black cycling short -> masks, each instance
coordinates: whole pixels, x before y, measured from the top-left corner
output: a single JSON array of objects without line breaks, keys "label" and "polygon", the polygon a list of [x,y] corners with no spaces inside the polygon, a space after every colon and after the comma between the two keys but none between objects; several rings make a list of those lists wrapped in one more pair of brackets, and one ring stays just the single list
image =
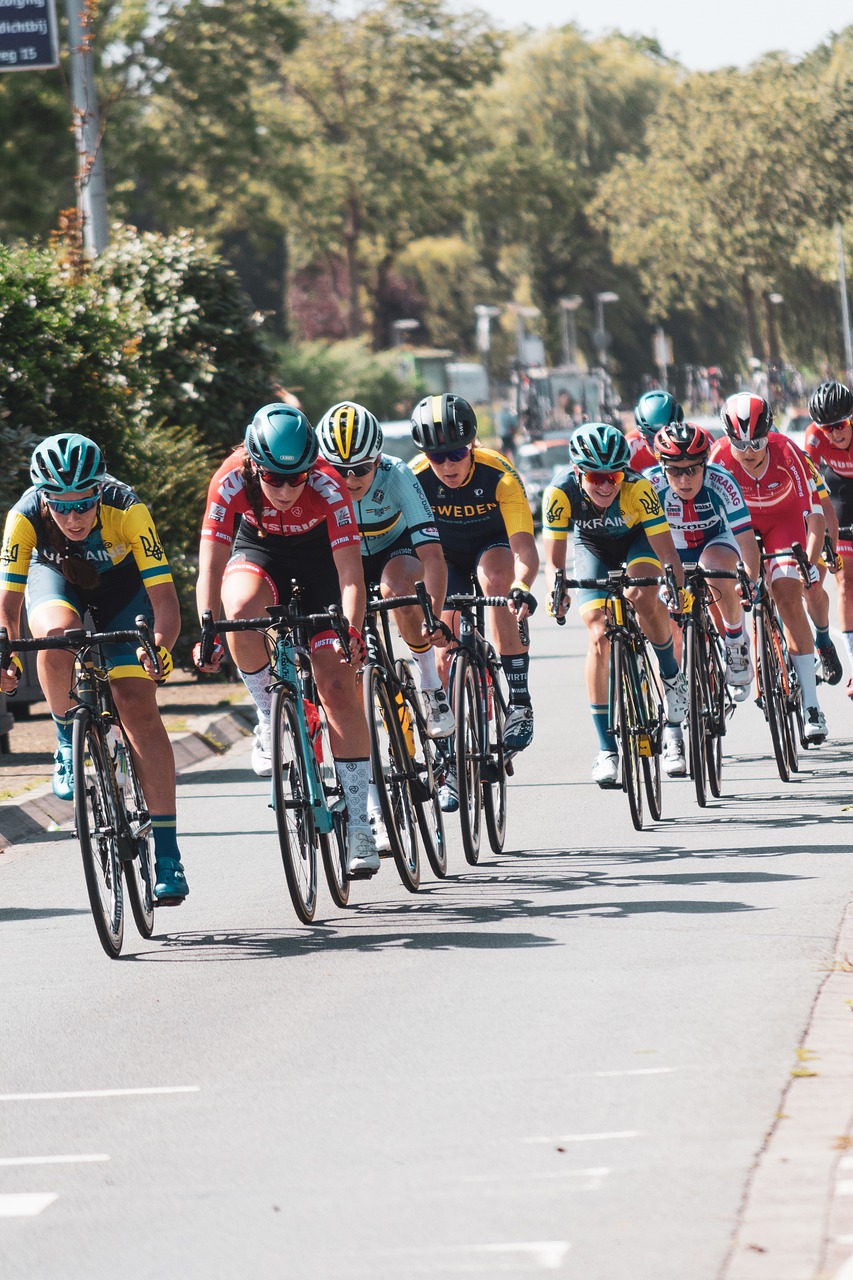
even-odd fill
[{"label": "black cycling short", "polygon": [[[341,606],[341,595],[339,579],[325,524],[305,534],[285,535],[268,534],[262,538],[254,527],[242,520],[224,574],[247,569],[261,578],[271,587],[275,604],[286,604],[291,596],[291,584],[294,579],[302,589],[301,608],[304,613],[321,612],[334,603]],[[311,634],[329,628],[311,627]]]},{"label": "black cycling short", "polygon": [[456,551],[445,555],[448,567],[447,595],[470,594],[472,589],[474,577],[481,557],[487,551],[496,547],[504,547],[509,551],[511,546],[507,535],[495,537],[483,545],[474,549],[469,554],[462,554]]},{"label": "black cycling short", "polygon": [[390,560],[402,555],[418,556],[412,544],[409,530],[407,528],[390,546],[371,555],[363,556],[362,561],[365,581],[368,586],[380,583],[384,568]]}]

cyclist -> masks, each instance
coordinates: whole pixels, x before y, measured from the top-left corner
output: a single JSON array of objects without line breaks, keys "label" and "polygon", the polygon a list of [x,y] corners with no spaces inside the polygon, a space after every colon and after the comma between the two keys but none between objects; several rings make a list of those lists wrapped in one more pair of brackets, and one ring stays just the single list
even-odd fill
[{"label": "cyclist", "polygon": [[[411,464],[431,505],[448,568],[448,594],[469,592],[475,574],[484,594],[507,596],[509,609],[491,609],[491,627],[509,688],[509,705],[504,728],[504,742],[508,750],[519,752],[530,745],[533,735],[533,710],[528,686],[529,655],[519,637],[517,623],[534,612],[537,602],[531,590],[540,566],[531,512],[522,481],[504,455],[476,444],[477,418],[470,404],[460,396],[445,394],[426,397],[415,406],[412,417],[412,438],[424,453]],[[449,769],[442,792],[442,805],[450,812],[458,807],[455,772]],[[445,683],[449,660],[445,649],[439,662]],[[453,613],[445,610],[444,623],[453,626]]]},{"label": "cyclist", "polygon": [[[559,471],[543,495],[543,538],[546,567],[546,585],[550,598],[557,569],[565,569],[567,538],[571,522],[574,532],[574,577],[599,579],[624,565],[632,578],[661,574],[661,563],[672,564],[678,588],[684,587],[683,569],[667,521],[651,481],[629,470],[630,448],[620,430],[611,424],[589,423],[576,430],[569,445],[571,465]],[[618,785],[618,746],[609,728],[608,684],[609,644],[605,632],[605,599],[600,590],[583,588],[579,594],[581,616],[590,634],[585,673],[591,711],[600,749],[593,766],[592,778],[601,788]],[[679,726],[688,710],[687,683],[675,657],[669,617],[656,586],[630,587],[627,594],[636,609],[640,624],[656,653],[665,694],[668,726]],[[558,605],[558,617],[567,612],[568,598]]]},{"label": "cyclist", "polygon": [[[646,473],[657,491],[682,564],[699,565],[708,570],[734,571],[741,558],[754,578],[759,572],[759,554],[751,519],[736,482],[730,474],[707,462],[713,439],[705,428],[682,421],[661,428],[655,436],[655,451],[660,464]],[[734,579],[716,579],[712,585],[724,628],[727,682],[746,697],[753,677],[749,640],[745,634],[743,606]],[[681,725],[669,727],[664,743],[664,768],[669,776],[686,776],[686,763]]]},{"label": "cyclist", "polygon": [[[19,636],[24,598],[32,636],[43,639],[82,625],[88,610],[99,631],[119,631],[132,626],[140,613],[149,618],[164,680],[172,670],[171,650],[180,632],[180,608],[170,569],[149,510],[129,487],[107,473],[102,451],[92,439],[69,431],[45,438],[34,450],[29,468],[32,483],[8,514],[0,560],[0,623],[13,639]],[[176,838],[176,792],[174,755],[156,703],[156,686],[148,657],[126,643],[104,646],[115,700],[151,817],[155,844],[155,895],[160,905],[180,905],[189,891]],[[75,706],[70,691],[73,681],[73,654],[62,650],[38,651],[38,676],[56,726],[57,740],[52,786],[58,798],[71,802],[74,796],[72,733]],[[13,667],[0,674],[0,689],[13,694],[21,668],[15,658]]]},{"label": "cyclist", "polygon": [[[822,471],[838,524],[848,530],[853,523],[853,391],[839,381],[825,381],[818,386],[808,404],[813,420],[806,433],[805,446],[807,454]],[[841,568],[836,577],[839,619],[848,653],[853,663],[853,540],[849,534],[838,538],[836,551],[841,560]],[[828,629],[825,637],[818,632],[818,653],[828,638]],[[847,695],[853,698],[853,677],[847,682]]]},{"label": "cyclist", "polygon": [[654,438],[659,429],[671,423],[683,421],[683,408],[669,393],[660,389],[656,389],[647,392],[641,396],[634,409],[635,427],[629,429],[625,434],[631,453],[630,466],[633,471],[642,472],[657,465],[657,458],[654,451]]},{"label": "cyclist", "polygon": [[[348,815],[347,870],[351,876],[373,875],[381,865],[367,814],[369,771],[369,735],[355,672],[366,654],[360,629],[364,614],[365,594],[359,535],[347,487],[324,461],[318,461],[319,441],[305,413],[294,406],[274,402],[260,408],[246,430],[244,441],[221,465],[211,480],[201,534],[197,602],[200,617],[208,609],[217,617],[221,606],[229,620],[262,616],[268,606],[288,601],[293,579],[302,587],[305,612],[318,612],[337,602],[349,621],[349,664],[331,628],[316,629],[311,640],[311,659],[318,691],[327,715],[336,770],[346,795]],[[248,631],[228,634],[232,656],[258,711],[251,765],[259,776],[271,776],[270,738],[271,674],[264,635]],[[193,657],[201,670],[217,670],[224,652],[218,645],[212,663],[202,667],[198,644]]]},{"label": "cyclist", "polygon": [[716,442],[709,457],[732,473],[741,488],[757,534],[761,537],[765,552],[770,555],[770,589],[785,628],[787,641],[803,692],[806,741],[817,745],[827,738],[827,726],[817,698],[813,637],[803,601],[803,586],[795,559],[773,553],[803,541],[813,583],[818,581],[816,563],[822,549],[826,525],[812,473],[796,447],[777,432],[771,432],[772,411],[765,398],[747,391],[730,396],[720,412],[726,436]]}]

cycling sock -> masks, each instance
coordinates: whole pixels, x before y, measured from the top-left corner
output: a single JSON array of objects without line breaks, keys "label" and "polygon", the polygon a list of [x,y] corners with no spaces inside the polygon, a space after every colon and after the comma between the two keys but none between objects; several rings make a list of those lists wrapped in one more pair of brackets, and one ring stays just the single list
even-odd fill
[{"label": "cycling sock", "polygon": [[180,854],[177,843],[176,832],[176,814],[152,814],[151,819],[155,850],[155,862],[165,858],[180,860]]},{"label": "cycling sock", "polygon": [[73,709],[62,716],[51,714],[56,728],[58,743],[61,746],[70,747],[72,743],[73,721],[74,714]]},{"label": "cycling sock", "polygon": [[851,662],[853,662],[853,631],[843,631],[843,636]]},{"label": "cycling sock", "polygon": [[818,707],[815,667],[814,662],[814,653],[804,655],[791,654],[792,660],[799,679],[803,694],[803,704],[805,708]]},{"label": "cycling sock", "polygon": [[268,664],[255,672],[245,672],[239,669],[239,674],[245,685],[257,708],[259,720],[269,721],[271,709],[271,697],[270,686],[272,677],[269,665]]},{"label": "cycling sock", "polygon": [[409,645],[410,652],[417,668],[421,691],[437,689],[441,687],[436,665],[435,650],[429,643],[425,649],[419,650]]},{"label": "cycling sock", "polygon": [[651,642],[657,656],[661,677],[665,680],[673,680],[680,670],[675,657],[672,639],[670,638],[662,646]]},{"label": "cycling sock", "polygon": [[681,724],[675,724],[667,721],[664,730],[665,738],[679,742],[683,742],[683,730]]},{"label": "cycling sock", "polygon": [[378,788],[374,782],[370,780],[368,788],[368,811],[375,812],[381,811],[381,805]]},{"label": "cycling sock", "polygon": [[508,655],[501,655],[501,661],[508,684],[510,705],[530,705],[531,701],[528,685],[529,664],[530,658],[529,653]]},{"label": "cycling sock", "polygon": [[353,830],[371,830],[368,815],[368,791],[370,779],[370,763],[368,759],[335,759],[335,768],[338,779],[343,789],[348,815],[348,829]]},{"label": "cycling sock", "polygon": [[825,649],[831,644],[829,625],[821,627],[815,622],[816,643],[816,647],[820,649]]},{"label": "cycling sock", "polygon": [[600,749],[606,752],[615,754],[617,750],[616,736],[608,732],[609,716],[609,706],[605,704],[591,704],[591,710],[594,727],[598,737]]},{"label": "cycling sock", "polygon": [[734,626],[724,619],[725,638],[727,642],[733,643],[743,641],[743,619]]}]

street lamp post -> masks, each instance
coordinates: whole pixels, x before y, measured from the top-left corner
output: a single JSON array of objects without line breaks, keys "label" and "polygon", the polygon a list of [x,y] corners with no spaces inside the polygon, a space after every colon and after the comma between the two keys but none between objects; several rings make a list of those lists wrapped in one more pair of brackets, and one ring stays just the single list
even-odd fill
[{"label": "street lamp post", "polygon": [[484,304],[477,304],[474,308],[476,320],[476,337],[477,347],[480,354],[486,381],[487,402],[491,408],[490,358],[491,338],[491,321],[500,314],[500,307]]},{"label": "street lamp post", "polygon": [[578,295],[571,296],[559,299],[561,343],[563,362],[565,366],[571,369],[576,369],[578,364],[578,350],[576,316],[576,312],[582,303],[582,297]]},{"label": "street lamp post", "polygon": [[406,340],[405,335],[412,332],[420,327],[420,323],[417,319],[409,318],[403,318],[392,321],[392,328],[394,336],[394,347],[403,346]]},{"label": "street lamp post", "polygon": [[772,292],[765,295],[766,301],[765,305],[768,343],[768,359],[771,364],[778,365],[780,361],[780,350],[776,308],[782,304],[784,300],[783,295],[777,292]]},{"label": "street lamp post", "polygon": [[602,291],[595,294],[595,311],[596,327],[595,338],[599,356],[599,363],[606,372],[607,364],[607,348],[610,343],[605,325],[605,314],[604,310],[605,304],[619,302],[619,295],[612,291]]}]

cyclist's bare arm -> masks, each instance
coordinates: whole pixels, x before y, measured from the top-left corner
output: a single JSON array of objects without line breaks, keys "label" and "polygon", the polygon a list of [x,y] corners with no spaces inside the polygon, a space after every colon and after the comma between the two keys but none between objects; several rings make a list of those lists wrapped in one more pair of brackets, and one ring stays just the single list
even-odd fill
[{"label": "cyclist's bare arm", "polygon": [[[539,568],[539,556],[534,535],[525,531],[518,531],[509,535],[510,548],[514,559],[514,576],[513,585],[523,585],[527,591],[531,593]],[[516,614],[519,621],[525,619],[529,613],[528,605],[523,604],[517,609],[511,603],[510,611]]]},{"label": "cyclist's bare arm", "polygon": [[221,590],[223,575],[231,553],[231,543],[202,538],[199,547],[199,566],[196,593],[199,620],[207,610],[217,619],[221,614]]},{"label": "cyclist's bare arm", "polygon": [[[543,538],[546,600],[551,600],[558,570],[565,570],[567,554],[567,538],[557,538],[544,531]],[[565,605],[556,616],[563,616],[567,610]]]},{"label": "cyclist's bare arm", "polygon": [[[423,580],[430,597],[435,618],[441,617],[447,586],[447,566],[441,545],[435,542],[421,544],[414,549],[423,567]],[[432,639],[440,645],[447,643],[439,632]]]},{"label": "cyclist's bare arm", "polygon": [[740,552],[742,560],[753,582],[757,581],[760,570],[760,553],[753,529],[749,529],[735,536]]},{"label": "cyclist's bare arm", "polygon": [[[17,639],[20,635],[20,624],[22,608],[24,597],[22,593],[1,589],[0,594],[0,627],[5,628],[10,639]],[[13,693],[17,687],[18,681],[18,668],[12,663],[6,671],[0,671],[0,690],[5,693]]]},{"label": "cyclist's bare arm", "polygon": [[[341,606],[343,614],[353,628],[360,633],[362,628],[366,604],[366,593],[360,545],[351,545],[337,548],[332,552],[341,590]],[[354,659],[358,657],[357,644],[354,651],[351,645],[351,653]]]},{"label": "cyclist's bare arm", "polygon": [[670,531],[647,535],[650,546],[662,565],[672,565],[677,586],[682,590],[684,586],[684,573],[680,558],[676,549]]},{"label": "cyclist's bare arm", "polygon": [[823,546],[826,529],[826,520],[822,510],[819,512],[812,510],[806,521],[807,535],[805,549],[809,562],[814,565],[818,564]]}]

